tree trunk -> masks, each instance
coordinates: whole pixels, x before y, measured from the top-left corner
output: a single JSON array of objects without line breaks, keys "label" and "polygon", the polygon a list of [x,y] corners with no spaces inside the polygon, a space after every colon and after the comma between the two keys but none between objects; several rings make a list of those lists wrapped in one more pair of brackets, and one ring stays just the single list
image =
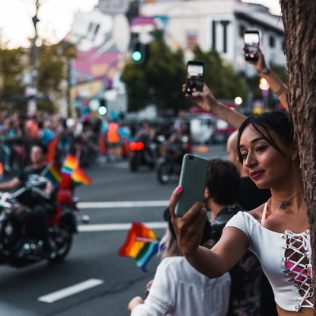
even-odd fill
[{"label": "tree trunk", "polygon": [[[313,250],[316,250],[316,1],[312,0],[280,0],[285,33],[285,38],[286,54],[288,65],[288,75],[289,93],[288,98],[291,112],[294,122],[296,136],[305,194],[305,199],[307,204],[310,223],[311,235],[311,245]],[[312,258],[313,264],[314,283],[315,283],[316,259],[316,251],[313,252]]]}]

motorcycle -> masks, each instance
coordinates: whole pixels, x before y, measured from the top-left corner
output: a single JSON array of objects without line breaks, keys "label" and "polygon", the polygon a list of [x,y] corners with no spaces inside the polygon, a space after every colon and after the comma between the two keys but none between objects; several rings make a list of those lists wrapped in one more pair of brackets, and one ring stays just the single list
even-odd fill
[{"label": "motorcycle", "polygon": [[185,153],[191,153],[192,151],[191,145],[189,142],[189,137],[185,135],[181,137],[181,142],[171,143],[165,143],[164,155],[158,160],[157,168],[156,171],[157,179],[160,184],[166,184],[170,182],[173,177],[179,177],[180,175],[182,163],[182,159]]},{"label": "motorcycle", "polygon": [[76,214],[78,211],[76,199],[73,196],[73,192],[68,188],[59,188],[57,194],[57,206],[49,220],[48,227],[49,241],[51,248],[48,253],[43,250],[43,241],[31,235],[26,226],[25,221],[31,214],[30,208],[25,206],[18,201],[26,193],[32,191],[32,194],[43,194],[40,188],[43,181],[39,175],[36,180],[34,179],[14,193],[0,192],[0,264],[4,264],[16,267],[21,267],[44,260],[54,263],[62,261],[70,251],[73,239],[73,234],[77,232],[77,223]]},{"label": "motorcycle", "polygon": [[137,172],[140,166],[147,166],[151,170],[155,169],[156,162],[158,158],[158,151],[157,142],[149,140],[147,135],[142,135],[138,137],[134,141],[129,144],[130,155],[129,164],[130,170],[133,172]]}]

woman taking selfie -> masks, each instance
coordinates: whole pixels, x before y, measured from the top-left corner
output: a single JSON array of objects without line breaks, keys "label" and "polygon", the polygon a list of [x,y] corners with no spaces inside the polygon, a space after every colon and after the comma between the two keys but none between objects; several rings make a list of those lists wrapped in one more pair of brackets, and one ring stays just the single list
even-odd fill
[{"label": "woman taking selfie", "polygon": [[[308,316],[313,315],[314,303],[314,291],[312,281],[311,254],[309,228],[306,205],[304,201],[302,181],[293,143],[293,125],[288,113],[280,111],[274,111],[255,116],[251,116],[244,120],[240,115],[241,123],[238,136],[238,153],[240,161],[258,188],[264,189],[269,188],[271,192],[271,199],[264,204],[249,212],[239,212],[228,222],[219,241],[211,250],[200,247],[201,229],[206,219],[204,206],[200,203],[195,203],[183,217],[176,217],[174,213],[175,206],[183,188],[179,187],[172,193],[169,206],[178,241],[179,248],[193,267],[210,278],[217,277],[230,270],[239,259],[244,255],[248,248],[257,255],[264,271],[272,286],[279,316],[289,316],[293,315]],[[215,101],[210,92],[210,97]]]}]

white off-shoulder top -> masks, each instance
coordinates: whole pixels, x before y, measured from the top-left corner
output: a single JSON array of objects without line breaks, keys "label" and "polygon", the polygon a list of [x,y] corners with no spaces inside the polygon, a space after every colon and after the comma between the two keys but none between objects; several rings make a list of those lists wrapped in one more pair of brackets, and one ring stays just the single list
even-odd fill
[{"label": "white off-shoulder top", "polygon": [[248,212],[239,212],[229,220],[225,227],[235,227],[239,229],[248,237],[251,251],[256,254],[261,263],[264,272],[269,280],[272,287],[277,305],[288,311],[299,311],[302,307],[314,308],[314,290],[312,282],[311,247],[309,230],[299,233],[294,233],[288,230],[283,233],[273,231],[266,228]]}]

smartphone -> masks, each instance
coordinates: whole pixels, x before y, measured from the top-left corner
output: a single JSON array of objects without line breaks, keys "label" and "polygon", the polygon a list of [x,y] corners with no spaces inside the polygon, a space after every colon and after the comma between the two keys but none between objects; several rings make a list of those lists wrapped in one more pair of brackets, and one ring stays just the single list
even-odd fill
[{"label": "smartphone", "polygon": [[186,93],[191,94],[192,94],[193,90],[199,91],[203,91],[203,83],[204,67],[204,63],[201,61],[189,61],[187,64],[187,68],[186,89]]},{"label": "smartphone", "polygon": [[259,58],[258,53],[258,52],[260,45],[260,34],[258,30],[246,30],[244,34],[244,52],[245,60],[248,61],[257,62]]},{"label": "smartphone", "polygon": [[204,192],[206,184],[207,176],[208,164],[208,160],[202,157],[190,154],[185,154],[183,158],[181,170],[179,183],[182,187],[182,192],[180,198],[177,203],[175,209],[175,214],[180,217],[184,215],[193,205],[196,202],[204,202]]}]

